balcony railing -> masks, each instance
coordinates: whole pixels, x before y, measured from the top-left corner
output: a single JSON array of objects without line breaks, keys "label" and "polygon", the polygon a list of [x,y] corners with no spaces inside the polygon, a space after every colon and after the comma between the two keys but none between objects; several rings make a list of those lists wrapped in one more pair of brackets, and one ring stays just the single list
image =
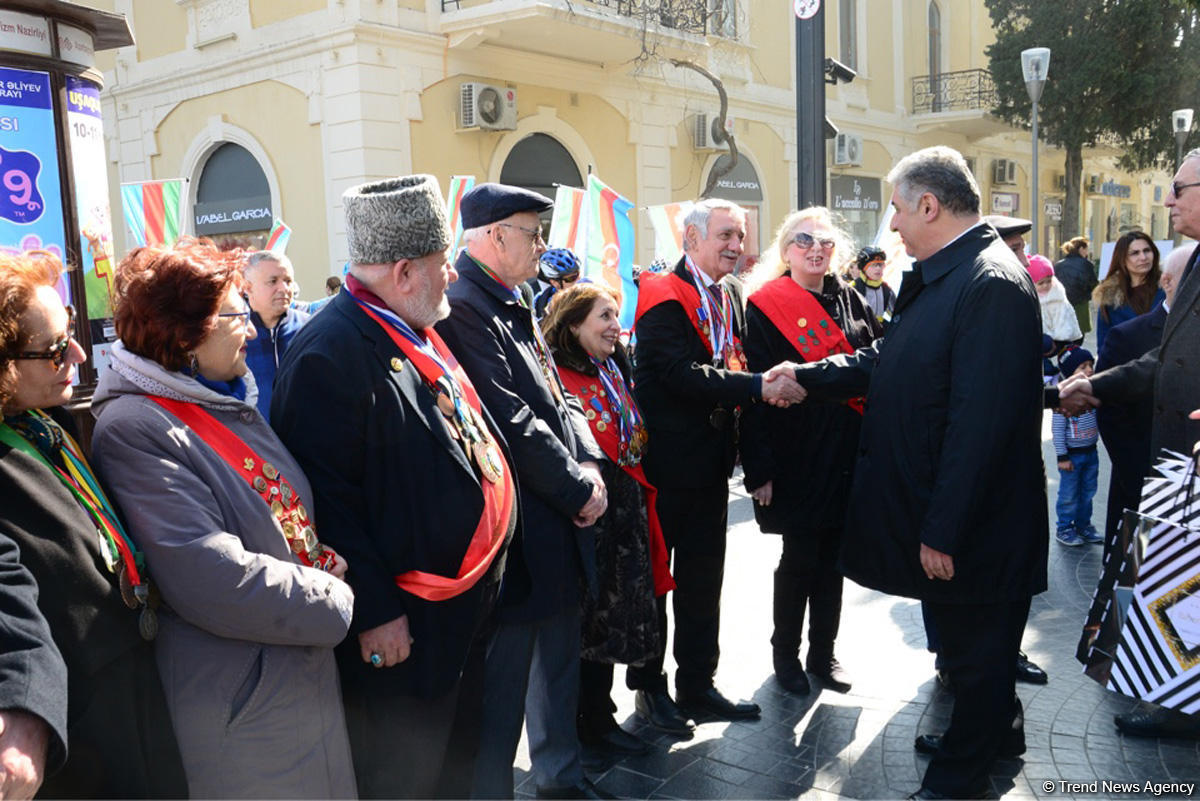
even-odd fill
[{"label": "balcony railing", "polygon": [[[702,35],[709,33],[719,36],[732,37],[736,36],[735,1],[731,0],[583,0],[591,5],[612,9],[617,15],[639,20],[644,19],[652,25],[681,32]],[[441,0],[442,11],[459,10],[464,4],[473,5],[468,0]]]},{"label": "balcony railing", "polygon": [[989,110],[996,106],[997,98],[994,82],[989,71],[982,68],[914,77],[912,81],[912,114],[967,110]]}]

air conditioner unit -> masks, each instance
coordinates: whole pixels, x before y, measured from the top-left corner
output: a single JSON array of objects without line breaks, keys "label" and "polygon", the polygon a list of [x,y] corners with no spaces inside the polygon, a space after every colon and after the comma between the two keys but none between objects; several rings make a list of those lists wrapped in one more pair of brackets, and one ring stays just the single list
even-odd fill
[{"label": "air conditioner unit", "polygon": [[[714,125],[716,125],[716,119],[712,118],[707,114],[698,114],[693,118],[692,131],[694,150],[725,150],[725,140],[714,135]],[[729,133],[733,132],[734,119],[727,115],[725,121],[724,132]]]},{"label": "air conditioner unit", "polygon": [[993,163],[993,184],[1016,184],[1016,162],[1009,159],[996,159]]},{"label": "air conditioner unit", "polygon": [[1058,191],[1066,191],[1066,178],[1065,174],[1059,173],[1054,174],[1054,188]]},{"label": "air conditioner unit", "polygon": [[462,83],[460,89],[459,127],[463,129],[512,130],[516,128],[517,120],[517,98],[515,89],[497,87],[480,83]]},{"label": "air conditioner unit", "polygon": [[835,138],[833,163],[838,166],[849,165],[859,165],[862,161],[863,141],[861,135],[846,133],[838,133]]},{"label": "air conditioner unit", "polygon": [[1100,175],[1096,174],[1089,175],[1087,186],[1087,191],[1091,193],[1097,193],[1100,191],[1101,181]]}]

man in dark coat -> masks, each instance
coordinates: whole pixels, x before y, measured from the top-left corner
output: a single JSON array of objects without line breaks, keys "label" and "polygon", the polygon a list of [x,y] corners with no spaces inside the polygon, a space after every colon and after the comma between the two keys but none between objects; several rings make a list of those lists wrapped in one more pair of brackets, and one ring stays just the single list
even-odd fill
[{"label": "man in dark coat", "polygon": [[447,261],[449,234],[441,192],[434,177],[416,175],[354,187],[343,196],[351,265],[345,289],[295,338],[281,366],[271,413],[272,424],[311,481],[319,538],[346,558],[355,599],[351,634],[337,649],[348,732],[360,797],[467,798],[480,725],[487,623],[499,591],[507,545],[516,527],[515,485],[497,425],[473,398],[473,390],[431,329],[448,311],[444,291],[456,274]]},{"label": "man in dark coat", "polygon": [[[736,409],[762,399],[785,405],[804,397],[790,376],[790,368],[775,368],[764,374],[747,373],[740,342],[745,310],[718,282],[732,271],[741,256],[746,233],[744,212],[732,203],[713,199],[696,203],[685,219],[684,254],[671,273],[642,275],[635,328],[635,394],[649,434],[643,465],[649,480],[658,490],[657,509],[668,549],[673,552],[676,679],[676,698],[685,712],[727,719],[758,717],[759,707],[751,703],[734,703],[713,686],[719,655],[720,601],[726,546],[728,482],[736,456]],[[637,710],[656,727],[681,733],[691,727],[669,695],[661,658],[627,671],[627,684],[637,691]],[[660,599],[660,625],[666,633],[666,600]]]},{"label": "man in dark coat", "polygon": [[[1200,398],[1200,272],[1195,268],[1200,252],[1198,247],[1191,255],[1180,280],[1163,329],[1160,344],[1136,360],[1096,373],[1089,379],[1079,376],[1060,385],[1059,394],[1064,411],[1071,415],[1102,403],[1126,404],[1150,399],[1154,405],[1150,442],[1150,459],[1155,458],[1163,448],[1189,455],[1200,436],[1200,421],[1188,418]],[[1200,236],[1200,148],[1186,154],[1163,205],[1168,208],[1176,231],[1193,239]],[[1116,725],[1124,733],[1137,736],[1167,736],[1200,738],[1200,716],[1188,715],[1164,708],[1147,706],[1115,717]]]},{"label": "man in dark coat", "polygon": [[1017,652],[1033,595],[1047,588],[1048,513],[1041,453],[1042,387],[1037,353],[1040,347],[1039,303],[1030,278],[992,228],[979,219],[979,190],[962,156],[952,149],[935,146],[907,156],[887,176],[893,187],[893,226],[916,261],[903,280],[892,321],[881,344],[849,356],[837,356],[797,368],[797,378],[815,398],[867,396],[852,496],[874,498],[872,503],[851,505],[842,556],[846,576],[866,587],[923,600],[941,636],[941,656],[957,693],[950,726],[940,738],[916,798],[975,797],[988,788],[988,771],[995,758],[1024,751],[1021,711],[1015,691]]},{"label": "man in dark coat", "polygon": [[452,312],[436,329],[454,351],[510,444],[519,481],[524,538],[513,554],[514,565],[506,579],[498,613],[498,627],[489,646],[483,736],[475,774],[474,797],[513,797],[512,768],[524,718],[529,736],[530,754],[539,794],[554,797],[592,797],[597,791],[583,775],[575,721],[579,680],[581,588],[595,583],[595,551],[591,525],[605,511],[607,500],[598,462],[605,457],[591,434],[579,402],[565,393],[526,296],[517,288],[536,274],[539,255],[545,250],[538,213],[552,207],[547,197],[514,187],[482,183],[463,196],[461,206],[466,248],[455,263],[460,279],[448,292]]},{"label": "man in dark coat", "polygon": [[[1112,462],[1108,498],[1105,534],[1105,559],[1114,543],[1124,508],[1136,509],[1139,504],[1143,479],[1149,474],[1151,466],[1150,440],[1153,417],[1153,405],[1150,396],[1128,404],[1112,403],[1097,408],[1097,421],[1101,437]],[[1170,305],[1173,301],[1179,280],[1190,254],[1188,248],[1176,248],[1164,259],[1160,284],[1166,296],[1164,301],[1149,312],[1111,328],[1098,355],[1096,369],[1102,371],[1135,360],[1159,344]]]}]

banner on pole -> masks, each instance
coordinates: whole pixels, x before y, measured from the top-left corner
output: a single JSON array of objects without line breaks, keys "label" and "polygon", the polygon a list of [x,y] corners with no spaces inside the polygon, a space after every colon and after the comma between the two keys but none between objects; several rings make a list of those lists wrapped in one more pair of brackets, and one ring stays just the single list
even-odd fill
[{"label": "banner on pole", "polygon": [[127,183],[121,185],[122,204],[127,225],[137,246],[153,245],[171,247],[180,236],[180,216],[182,187],[185,179],[170,180]]}]

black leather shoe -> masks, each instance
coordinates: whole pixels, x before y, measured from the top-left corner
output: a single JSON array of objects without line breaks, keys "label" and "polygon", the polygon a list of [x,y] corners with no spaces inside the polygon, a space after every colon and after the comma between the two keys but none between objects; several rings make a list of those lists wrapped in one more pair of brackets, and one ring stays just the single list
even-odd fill
[{"label": "black leather shoe", "polygon": [[957,795],[947,795],[922,787],[906,798],[911,799],[920,799],[928,801],[939,801],[940,799],[963,798],[989,798],[994,797],[986,791],[978,794],[965,796]]},{"label": "black leather shoe", "polygon": [[535,796],[539,799],[576,799],[611,800],[617,797],[602,790],[585,777],[580,783],[572,787],[538,787]]},{"label": "black leather shoe", "polygon": [[1033,684],[1046,684],[1048,681],[1048,674],[1036,664],[1031,661],[1024,652],[1019,651],[1017,656],[1016,669],[1016,680]]},{"label": "black leather shoe", "polygon": [[776,680],[783,689],[790,693],[801,695],[808,695],[811,691],[811,686],[803,668],[794,653],[785,656],[776,651],[773,655],[773,664]]},{"label": "black leather shoe", "polygon": [[1127,735],[1141,737],[1158,737],[1200,739],[1200,717],[1157,706],[1141,706],[1135,710],[1114,716],[1114,721],[1118,730]]},{"label": "black leather shoe", "polygon": [[[916,737],[914,743],[914,750],[919,753],[932,756],[941,746],[942,735],[936,734],[924,734]],[[1011,743],[1002,743],[996,757],[1002,759],[1011,759],[1024,754],[1026,749],[1022,738]]]},{"label": "black leather shoe", "polygon": [[734,702],[727,698],[714,687],[709,687],[696,693],[677,691],[677,696],[679,707],[694,717],[698,714],[725,720],[742,720],[759,719],[761,712],[760,707],[752,702]]},{"label": "black leather shoe", "polygon": [[665,732],[680,735],[692,735],[695,726],[683,713],[665,690],[650,691],[646,690],[638,690],[635,695],[635,708],[638,714],[652,726]]},{"label": "black leather shoe", "polygon": [[587,748],[611,756],[636,756],[648,754],[653,750],[652,744],[629,732],[619,727],[615,726],[601,733],[580,733],[580,743]]},{"label": "black leather shoe", "polygon": [[809,663],[808,671],[830,689],[836,692],[844,694],[849,692],[852,686],[848,674],[836,659],[832,657],[820,663]]},{"label": "black leather shoe", "polygon": [[954,692],[950,674],[948,671],[941,669],[937,669],[935,674],[936,682],[941,688],[947,692],[952,693]]}]

